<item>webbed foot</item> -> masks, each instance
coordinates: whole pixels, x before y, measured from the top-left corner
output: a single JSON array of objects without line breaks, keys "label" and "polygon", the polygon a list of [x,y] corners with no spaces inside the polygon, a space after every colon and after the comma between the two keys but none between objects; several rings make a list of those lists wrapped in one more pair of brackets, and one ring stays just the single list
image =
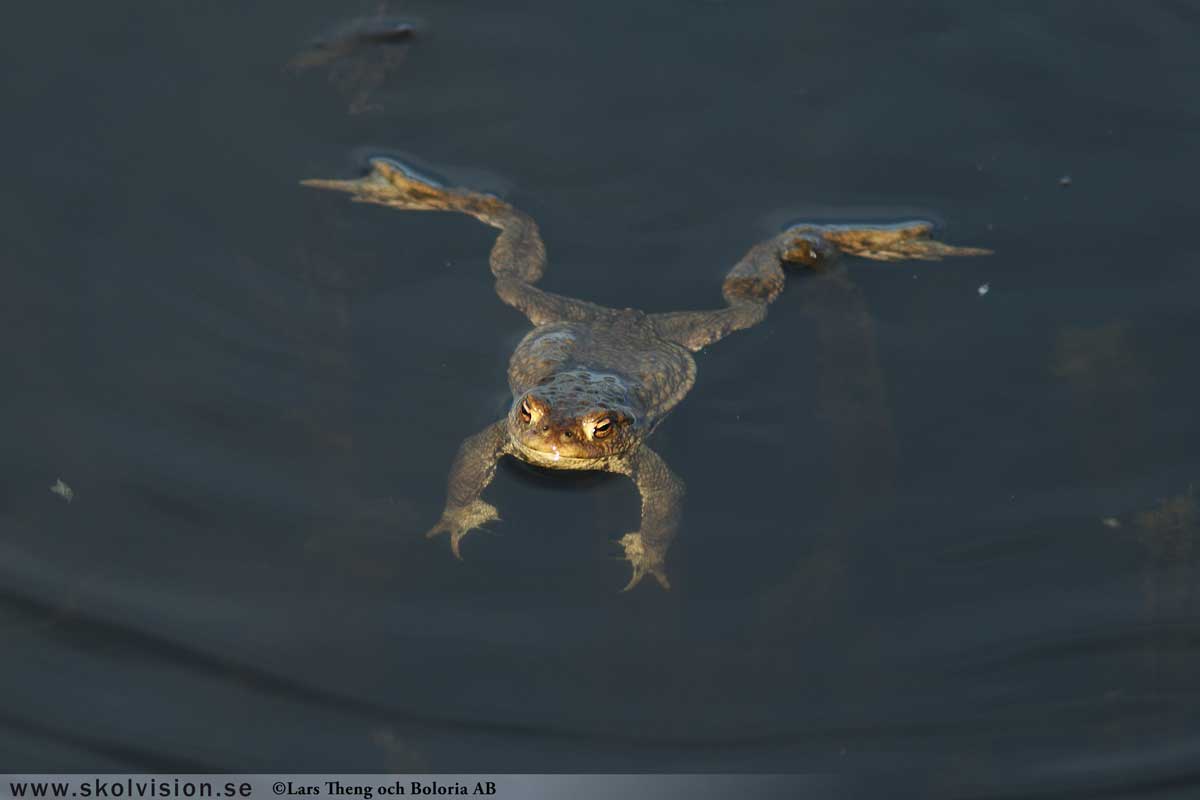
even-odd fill
[{"label": "webbed foot", "polygon": [[464,506],[448,506],[444,511],[440,520],[425,534],[428,539],[444,533],[450,533],[451,549],[455,557],[461,560],[460,541],[466,534],[475,529],[480,528],[487,522],[500,520],[497,508],[482,500],[477,499]]},{"label": "webbed foot", "polygon": [[783,236],[789,237],[783,255],[784,260],[815,267],[832,254],[831,248],[853,255],[880,261],[922,260],[935,261],[944,257],[989,255],[992,251],[981,248],[952,246],[929,238],[934,226],[926,221],[910,221],[888,225],[859,227],[848,225],[799,225],[788,230]]},{"label": "webbed foot", "polygon": [[633,571],[632,577],[622,591],[628,591],[637,586],[646,574],[652,574],[657,580],[663,589],[670,590],[670,583],[666,576],[664,568],[664,554],[646,546],[640,532],[626,534],[619,541],[625,551],[626,559],[631,563]]},{"label": "webbed foot", "polygon": [[373,203],[405,210],[463,210],[464,193],[444,187],[409,167],[391,159],[377,157],[369,160],[371,171],[366,175],[356,180],[308,179],[300,182],[305,186],[344,192],[351,194],[355,202]]}]

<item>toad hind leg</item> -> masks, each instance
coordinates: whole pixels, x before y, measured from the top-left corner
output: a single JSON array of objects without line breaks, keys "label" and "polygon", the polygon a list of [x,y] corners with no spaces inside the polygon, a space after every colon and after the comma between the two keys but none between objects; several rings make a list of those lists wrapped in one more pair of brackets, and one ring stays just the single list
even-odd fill
[{"label": "toad hind leg", "polygon": [[427,532],[426,537],[431,538],[443,533],[449,533],[451,548],[455,557],[461,560],[460,541],[466,534],[488,522],[500,519],[496,508],[479,497],[494,477],[498,460],[507,453],[508,440],[505,421],[501,420],[467,439],[462,443],[452,466],[448,480],[446,504],[440,520]]},{"label": "toad hind leg", "polygon": [[[783,253],[784,260],[819,267],[820,253],[815,253],[811,243],[814,237],[819,237],[832,244],[838,251],[865,258],[884,261],[922,260],[937,261],[949,256],[970,256],[989,255],[993,252],[983,248],[952,246],[930,238],[933,228],[932,223],[925,221],[908,221],[889,225],[875,226],[827,225],[795,226],[787,231],[796,237],[795,243]],[[815,256],[818,261],[809,261]]]},{"label": "toad hind leg", "polygon": [[715,310],[651,314],[652,321],[662,337],[695,351],[721,339],[733,332],[754,326],[766,318],[768,306],[782,291],[786,279],[781,264],[791,263],[818,269],[829,265],[840,252],[881,261],[922,260],[939,260],[944,257],[986,255],[992,251],[979,248],[950,246],[929,238],[934,226],[926,221],[910,221],[891,225],[871,226],[829,225],[797,225],[751,248],[726,276],[721,290],[728,307]]},{"label": "toad hind leg", "polygon": [[396,161],[384,158],[372,158],[368,175],[354,180],[312,179],[301,181],[302,185],[348,193],[355,202],[372,203],[402,210],[425,211],[447,211],[463,213],[500,230],[490,254],[490,268],[496,280],[496,292],[505,303],[523,312],[535,325],[564,320],[590,319],[601,307],[542,291],[533,286],[543,275],[546,264],[546,250],[536,222],[528,215],[495,196],[460,188],[445,187]]}]

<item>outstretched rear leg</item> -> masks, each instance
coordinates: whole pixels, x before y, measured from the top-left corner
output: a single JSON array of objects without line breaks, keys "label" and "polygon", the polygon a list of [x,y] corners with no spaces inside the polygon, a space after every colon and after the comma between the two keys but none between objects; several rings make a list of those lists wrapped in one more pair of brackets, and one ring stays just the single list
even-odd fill
[{"label": "outstretched rear leg", "polygon": [[828,266],[840,252],[882,261],[937,260],[949,256],[990,255],[987,249],[953,246],[931,239],[932,224],[923,220],[880,226],[821,225],[809,224],[797,225],[751,248],[726,276],[721,291],[728,307],[722,309],[655,314],[650,316],[660,335],[694,351],[723,338],[731,332],[751,327],[765,319],[768,305],[782,292],[785,280],[782,263],[792,263],[816,269]]},{"label": "outstretched rear leg", "polygon": [[496,291],[503,301],[523,312],[536,325],[557,321],[589,319],[602,307],[545,292],[533,286],[543,275],[546,263],[545,246],[536,223],[530,216],[492,195],[454,187],[446,187],[392,159],[372,158],[368,175],[354,180],[311,179],[302,181],[302,185],[350,193],[354,201],[382,205],[403,210],[460,212],[500,230],[490,254],[490,268],[496,279]]}]

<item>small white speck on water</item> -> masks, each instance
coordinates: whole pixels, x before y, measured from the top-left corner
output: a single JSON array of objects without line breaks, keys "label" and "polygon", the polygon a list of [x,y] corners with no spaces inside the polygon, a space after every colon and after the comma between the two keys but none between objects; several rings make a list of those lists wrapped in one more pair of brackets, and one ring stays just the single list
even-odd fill
[{"label": "small white speck on water", "polygon": [[1104,526],[1111,529],[1116,529],[1121,527],[1121,523],[1119,519],[1110,516],[1102,519],[1101,521]]},{"label": "small white speck on water", "polygon": [[985,283],[978,286],[977,293],[981,296],[987,295],[990,290],[990,283]]},{"label": "small white speck on water", "polygon": [[1058,179],[1058,183],[1060,187],[1069,187],[1072,183],[1072,179],[1070,175],[1064,175]]},{"label": "small white speck on water", "polygon": [[57,494],[69,503],[72,501],[74,494],[73,490],[64,482],[60,479],[57,479],[55,484],[50,489],[51,492]]}]

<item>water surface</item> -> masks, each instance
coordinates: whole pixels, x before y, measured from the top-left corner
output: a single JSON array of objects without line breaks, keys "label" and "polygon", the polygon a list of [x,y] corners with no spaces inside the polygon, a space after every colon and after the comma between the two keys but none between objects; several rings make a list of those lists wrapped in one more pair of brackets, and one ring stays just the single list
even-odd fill
[{"label": "water surface", "polygon": [[[1200,283],[1195,242],[1200,15],[1190,3],[1016,5],[684,2],[613,5],[414,3],[25,6],[13,12],[4,54],[4,363],[10,376],[0,493],[1,766],[8,770],[861,771],[900,768],[933,776],[925,796],[1191,796],[1200,749],[1200,559],[1195,350]],[[848,260],[834,280],[793,279],[765,323],[700,353],[698,384],[653,440],[690,488],[683,531],[669,557],[674,590],[615,593],[628,576],[612,541],[637,526],[638,500],[630,482],[601,475],[547,475],[506,460],[488,494],[505,522],[465,540],[463,564],[419,535],[438,517],[445,475],[459,442],[506,410],[505,361],[526,323],[492,294],[485,261],[493,232],[463,217],[392,213],[298,187],[301,177],[353,175],[372,153],[414,155],[449,179],[500,192],[540,221],[552,257],[545,288],[602,303],[660,311],[718,306],[720,278],[748,247],[790,219],[932,215],[950,242],[994,248],[992,258],[897,265]],[[311,39],[376,11],[423,21],[411,46],[370,47],[300,70],[293,61]],[[48,490],[60,477],[75,491],[70,503]]]}]

